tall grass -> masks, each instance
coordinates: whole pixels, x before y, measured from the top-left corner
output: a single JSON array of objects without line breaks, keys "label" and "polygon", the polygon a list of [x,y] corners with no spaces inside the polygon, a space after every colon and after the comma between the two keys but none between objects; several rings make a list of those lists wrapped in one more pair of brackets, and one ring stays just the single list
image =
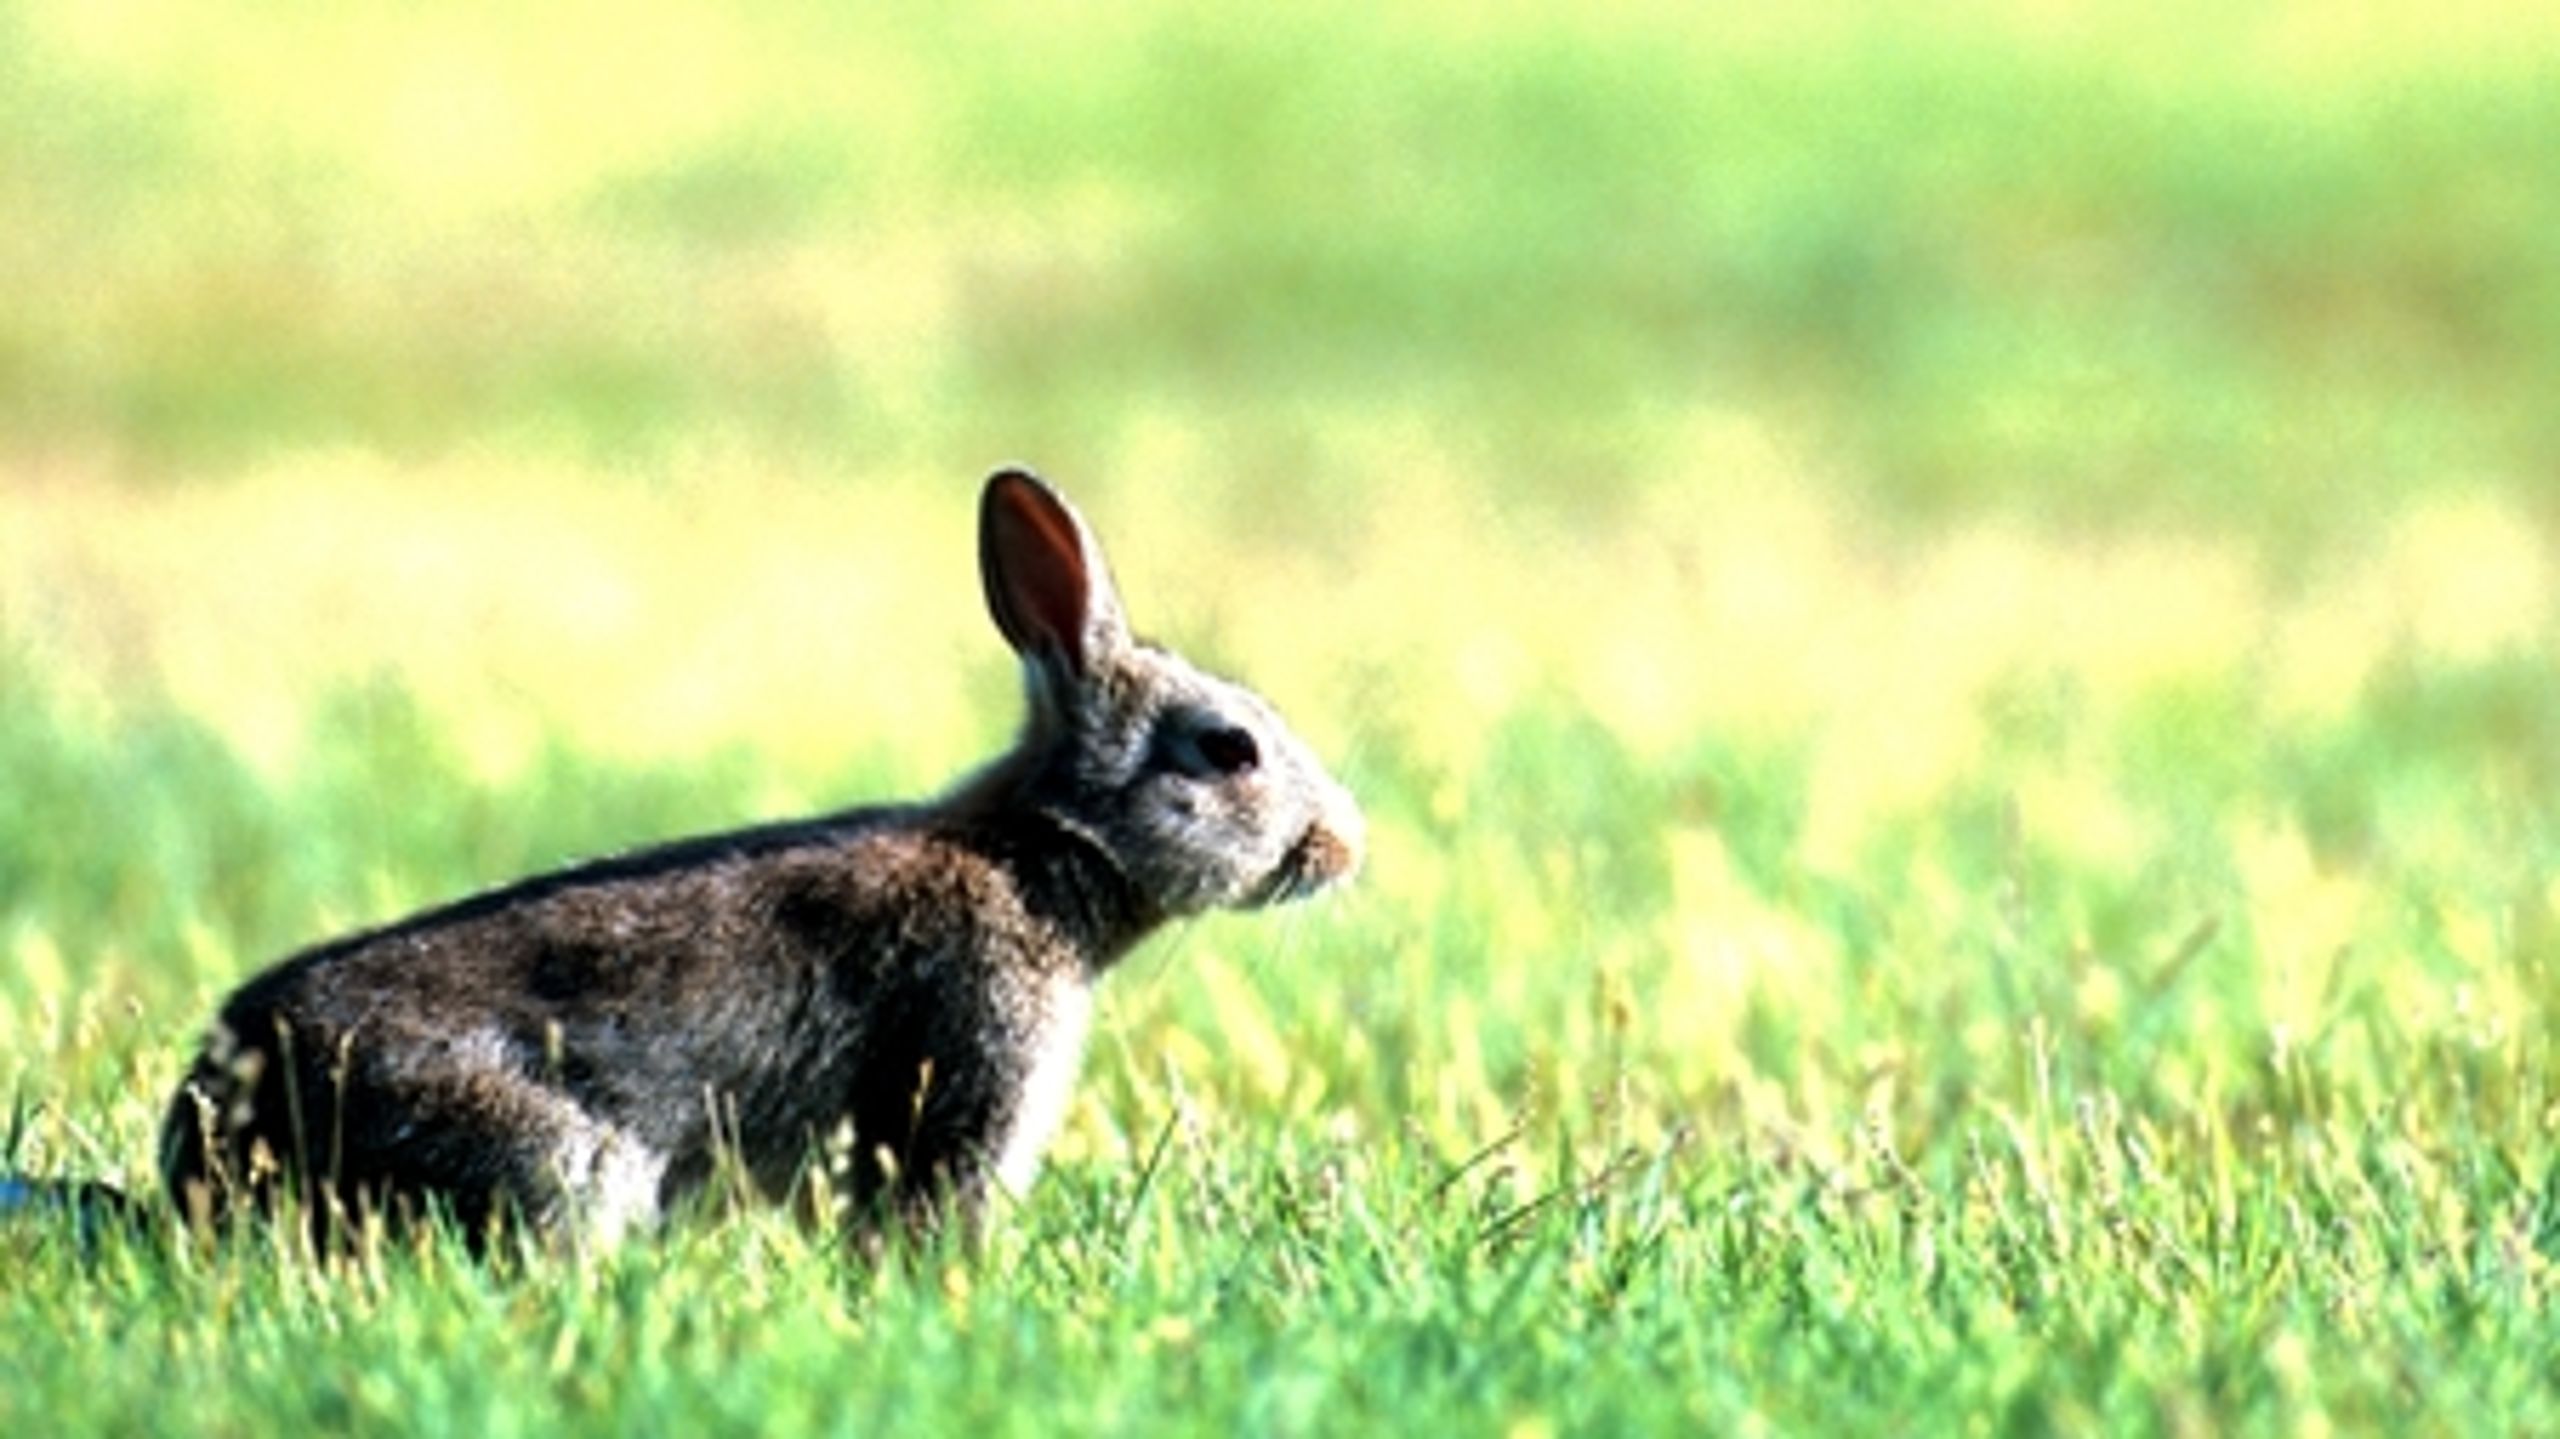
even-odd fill
[{"label": "tall grass", "polygon": [[641,7],[226,14],[110,6],[0,8],[0,866],[0,1071],[14,1115],[1,1165],[150,1184],[157,1110],[218,993],[291,946],[582,853],[941,783],[1000,743],[1017,701],[970,576],[969,494],[997,459],[1041,464],[1097,519],[1139,621],[1278,696],[1369,808],[1373,865],[1336,904],[1187,926],[1112,976],[1081,1093],[1045,1180],[973,1252],[929,1243],[873,1266],[771,1215],[712,1216],[614,1252],[469,1259],[431,1238],[325,1267],[261,1239],[219,1253],[33,1223],[0,1226],[0,1426],[27,1432],[1106,1430],[2528,1432],[2553,1425],[2560,1186],[2551,1038],[2560,950],[2560,578],[2550,377],[2560,371],[2560,34],[2535,7],[1838,7],[1744,16],[1635,2],[1574,11],[1301,6],[1248,21],[1166,7],[722,11],[657,0]]}]

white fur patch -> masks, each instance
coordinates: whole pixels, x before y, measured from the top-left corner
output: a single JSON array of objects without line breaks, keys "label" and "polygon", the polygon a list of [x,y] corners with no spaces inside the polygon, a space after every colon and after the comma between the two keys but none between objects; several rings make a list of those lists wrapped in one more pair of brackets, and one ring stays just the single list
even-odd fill
[{"label": "white fur patch", "polygon": [[609,1245],[633,1229],[653,1227],[661,1218],[660,1193],[667,1157],[616,1128],[587,1121],[563,1136],[553,1155],[572,1226],[584,1237]]},{"label": "white fur patch", "polygon": [[1021,1097],[1009,1129],[998,1149],[994,1169],[996,1182],[1017,1198],[1026,1192],[1037,1172],[1042,1153],[1064,1118],[1074,1091],[1091,1014],[1092,998],[1088,981],[1082,975],[1064,975],[1047,978],[1039,1009],[1043,1021],[1029,1038],[1032,1050]]}]

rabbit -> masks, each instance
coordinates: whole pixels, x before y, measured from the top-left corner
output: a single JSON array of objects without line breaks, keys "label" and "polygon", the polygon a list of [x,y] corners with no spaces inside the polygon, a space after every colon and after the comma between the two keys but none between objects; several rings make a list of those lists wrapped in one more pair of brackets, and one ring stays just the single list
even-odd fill
[{"label": "rabbit", "polygon": [[1029,711],[1013,748],[940,797],[694,838],[537,876],[289,956],[231,993],[166,1112],[160,1167],[180,1217],[199,1231],[289,1204],[326,1232],[441,1213],[475,1244],[506,1227],[605,1238],[657,1224],[731,1165],[759,1198],[799,1202],[831,1193],[847,1223],[876,1232],[982,1210],[993,1187],[1020,1194],[1066,1110],[1099,978],[1149,933],[1182,916],[1296,900],[1348,881],[1362,863],[1364,826],[1358,806],[1262,698],[1132,634],[1094,534],[1063,497],[1027,470],[1003,469],[984,484],[978,549],[986,606],[1022,665]]}]

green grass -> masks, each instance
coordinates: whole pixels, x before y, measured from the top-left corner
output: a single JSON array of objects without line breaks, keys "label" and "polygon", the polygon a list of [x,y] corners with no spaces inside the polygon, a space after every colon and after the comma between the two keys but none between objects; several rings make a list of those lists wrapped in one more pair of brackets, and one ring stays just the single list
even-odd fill
[{"label": "green grass", "polygon": [[940,783],[1002,741],[1017,701],[968,569],[972,486],[1000,458],[1040,464],[1096,519],[1139,621],[1272,692],[1364,800],[1374,853],[1357,889],[1308,910],[1205,921],[1156,940],[1109,981],[1082,1091],[1041,1185],[973,1251],[927,1245],[874,1267],[773,1215],[713,1216],[609,1253],[471,1260],[432,1239],[328,1268],[255,1240],[223,1253],[0,1224],[0,1431],[33,1433],[470,1432],[2537,1432],[2560,1426],[2560,508],[2559,30],[2543,7],[1867,6],[1759,17],[1641,1],[1582,12],[1314,5],[1244,22],[1151,5],[1068,19],[974,7],[720,9],[243,13],[0,4],[0,987],[9,1168],[150,1182],[157,1112],[220,992],[292,946],[583,853]]}]

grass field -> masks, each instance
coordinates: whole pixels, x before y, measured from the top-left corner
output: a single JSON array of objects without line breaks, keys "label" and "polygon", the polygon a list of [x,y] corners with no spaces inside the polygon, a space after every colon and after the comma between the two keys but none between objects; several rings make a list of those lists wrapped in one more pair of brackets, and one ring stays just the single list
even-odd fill
[{"label": "grass field", "polygon": [[2560,11],[2515,0],[2364,6],[1871,5],[1752,14],[1683,5],[1181,8],[713,6],[644,0],[609,7],[0,5],[0,1081],[12,1112],[0,1167],[150,1184],[157,1111],[219,993],[292,946],[577,855],[940,784],[1004,741],[1018,700],[970,570],[975,482],[1004,459],[1048,471],[1102,528],[1139,623],[1273,694],[1369,809],[1371,868],[1336,901],[1166,935],[1111,977],[1078,1101],[1043,1181],[974,1254],[932,1247],[874,1268],[771,1215],[696,1225],[607,1253],[475,1263],[433,1241],[340,1265],[0,1225],[0,1431],[15,1433],[2534,1433],[2560,1417]]}]

